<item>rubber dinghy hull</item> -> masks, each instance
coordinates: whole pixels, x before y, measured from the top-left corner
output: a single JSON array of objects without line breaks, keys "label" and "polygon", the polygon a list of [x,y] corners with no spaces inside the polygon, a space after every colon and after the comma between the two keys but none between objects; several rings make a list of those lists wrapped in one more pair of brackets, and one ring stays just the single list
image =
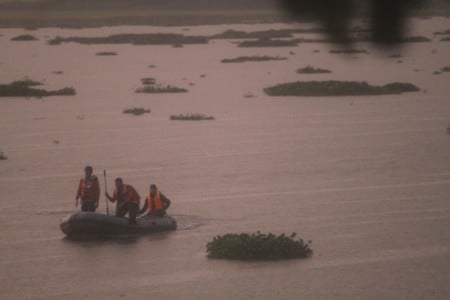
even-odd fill
[{"label": "rubber dinghy hull", "polygon": [[63,233],[69,237],[86,236],[105,236],[118,235],[141,234],[145,234],[159,231],[170,230],[174,230],[178,227],[175,219],[169,216],[159,217],[150,217],[146,216],[137,219],[137,224],[129,224],[128,219],[114,216],[101,214],[90,212],[79,212],[70,215],[61,220],[60,227]]}]

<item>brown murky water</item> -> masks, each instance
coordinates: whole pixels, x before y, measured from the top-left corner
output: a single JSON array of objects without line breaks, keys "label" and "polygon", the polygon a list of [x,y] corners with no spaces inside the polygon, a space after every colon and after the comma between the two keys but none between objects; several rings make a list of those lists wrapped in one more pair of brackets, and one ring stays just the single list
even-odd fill
[{"label": "brown murky water", "polygon": [[[412,44],[392,52],[401,52],[401,59],[388,58],[391,52],[382,52],[362,43],[357,46],[370,52],[345,58],[327,52],[332,46],[324,44],[307,44],[286,48],[238,48],[232,41],[216,40],[206,45],[189,45],[182,48],[163,46],[102,45],[88,46],[69,43],[58,46],[46,45],[45,40],[57,36],[99,36],[122,32],[186,32],[186,28],[122,27],[75,30],[43,29],[29,32],[41,40],[33,42],[12,42],[9,38],[26,32],[21,29],[0,29],[0,83],[6,83],[26,77],[43,82],[48,90],[72,85],[77,91],[77,96],[36,99],[0,99],[0,148],[9,158],[0,162],[0,299],[183,299],[448,299],[450,271],[450,136],[445,132],[450,122],[450,73],[432,74],[449,63],[449,42],[441,42],[432,32],[450,29],[450,19],[414,20],[411,34],[432,37],[432,42]],[[108,170],[108,187],[112,187],[114,177],[121,176],[143,195],[149,183],[155,182],[172,201],[171,214],[178,219],[181,230],[131,239],[76,242],[65,240],[59,229],[59,219],[72,212],[76,186],[86,164],[91,164],[103,183],[102,169]],[[231,232],[256,232],[297,232],[300,237],[313,241],[314,257],[307,260],[256,263],[210,260],[205,257],[205,244],[216,235]],[[419,85],[421,92],[390,96],[324,98],[268,97],[261,91],[264,87],[282,82],[312,79],[364,80],[377,85],[401,80]],[[189,93],[157,95],[133,93],[143,77],[154,77],[158,82],[187,88]],[[231,29],[256,30],[288,27],[284,25],[255,25],[191,26],[188,34],[209,34]],[[286,56],[288,60],[224,65],[220,60],[244,55]],[[169,121],[170,114],[201,113],[214,116],[217,120],[200,122]],[[296,69],[308,65],[332,70],[331,75],[296,75]],[[138,117],[122,114],[124,107],[151,108],[152,113]],[[98,51],[116,51],[118,56],[95,56]],[[98,212],[106,212],[103,197]],[[248,91],[257,97],[244,98]]]}]

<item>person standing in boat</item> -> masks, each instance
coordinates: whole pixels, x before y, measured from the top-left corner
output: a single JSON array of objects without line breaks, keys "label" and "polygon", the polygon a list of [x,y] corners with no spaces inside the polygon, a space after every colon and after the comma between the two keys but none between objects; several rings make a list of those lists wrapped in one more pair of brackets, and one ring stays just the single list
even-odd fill
[{"label": "person standing in boat", "polygon": [[157,216],[161,217],[165,215],[166,215],[166,211],[170,205],[170,200],[165,196],[161,193],[155,184],[151,184],[150,186],[150,190],[149,194],[146,198],[144,205],[140,212],[141,214],[147,211],[148,211],[148,215],[153,216]]},{"label": "person standing in boat", "polygon": [[116,202],[116,216],[120,217],[124,217],[128,212],[129,216],[129,224],[136,224],[136,217],[139,211],[140,197],[136,190],[132,186],[128,184],[124,184],[122,178],[115,178],[115,187],[112,198],[106,190],[105,195],[112,203]]},{"label": "person standing in boat", "polygon": [[93,173],[93,168],[90,166],[85,166],[85,176],[80,179],[75,201],[75,206],[78,207],[78,202],[81,198],[81,211],[85,212],[87,211],[91,212],[95,212],[96,208],[98,207],[100,192],[100,187],[98,179]]}]

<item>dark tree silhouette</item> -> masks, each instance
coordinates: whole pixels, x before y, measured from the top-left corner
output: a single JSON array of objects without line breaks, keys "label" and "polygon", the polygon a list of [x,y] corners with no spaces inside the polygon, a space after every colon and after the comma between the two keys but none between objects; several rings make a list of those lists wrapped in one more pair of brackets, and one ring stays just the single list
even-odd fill
[{"label": "dark tree silhouette", "polygon": [[[314,18],[323,22],[326,32],[334,42],[343,43],[349,43],[348,28],[351,20],[355,15],[356,7],[362,4],[357,0],[280,0],[281,6],[284,9],[296,19],[302,19],[306,17]],[[418,7],[426,2],[425,0],[369,0],[367,7],[369,12],[373,42],[380,45],[395,45],[399,43],[404,35],[406,18],[411,9]]]}]

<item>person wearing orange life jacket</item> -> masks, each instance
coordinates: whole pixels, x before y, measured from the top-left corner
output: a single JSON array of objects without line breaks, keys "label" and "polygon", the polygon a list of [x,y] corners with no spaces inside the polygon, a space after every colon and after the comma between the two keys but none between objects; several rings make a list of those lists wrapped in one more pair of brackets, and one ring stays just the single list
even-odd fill
[{"label": "person wearing orange life jacket", "polygon": [[81,199],[81,210],[84,212],[88,211],[90,212],[94,212],[98,206],[99,199],[100,193],[100,187],[98,179],[93,173],[93,168],[90,166],[85,166],[85,176],[80,179],[75,201],[75,206],[78,207],[78,200]]},{"label": "person wearing orange life jacket", "polygon": [[136,224],[136,218],[138,211],[139,213],[140,196],[132,186],[128,184],[124,184],[122,178],[115,178],[115,187],[112,198],[106,191],[105,196],[112,202],[116,202],[116,216],[120,217],[124,217],[128,212],[129,216],[129,224]]},{"label": "person wearing orange life jacket", "polygon": [[141,214],[147,211],[149,216],[157,216],[161,217],[165,215],[167,210],[170,205],[170,200],[162,194],[156,186],[155,184],[151,184],[150,186],[150,190],[149,194],[146,198],[146,200],[143,207],[140,212]]}]

